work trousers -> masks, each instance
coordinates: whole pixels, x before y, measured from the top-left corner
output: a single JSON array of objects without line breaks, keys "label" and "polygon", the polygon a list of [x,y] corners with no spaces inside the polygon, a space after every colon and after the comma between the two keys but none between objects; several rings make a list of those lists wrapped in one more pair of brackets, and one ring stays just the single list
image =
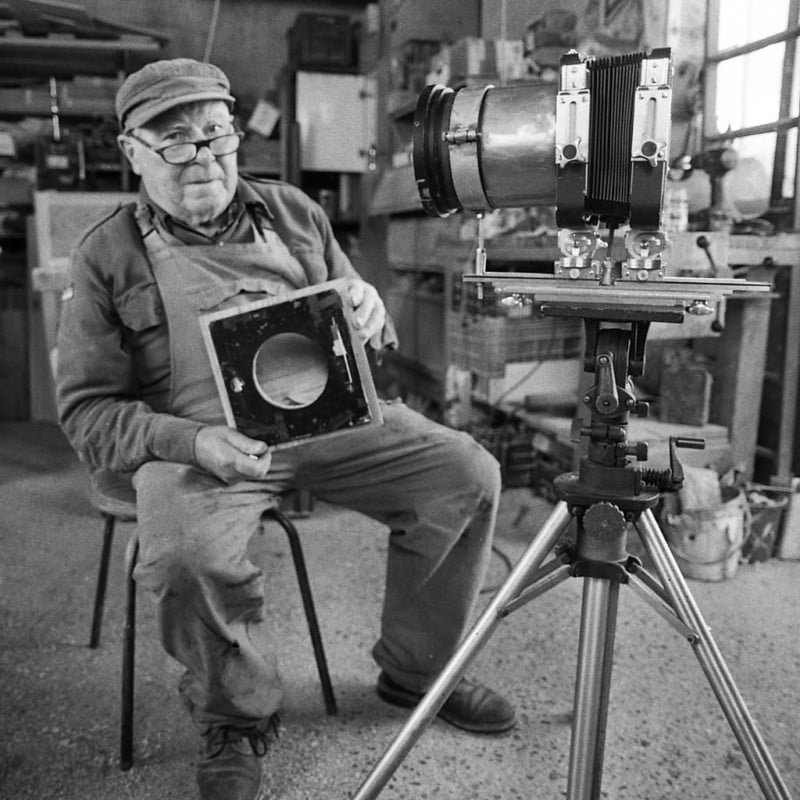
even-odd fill
[{"label": "work trousers", "polygon": [[274,452],[271,470],[266,479],[227,484],[193,466],[162,461],[148,462],[135,473],[141,558],[135,572],[136,581],[155,592],[161,638],[166,651],[187,668],[180,691],[202,733],[221,725],[249,727],[278,710],[282,695],[275,642],[271,642],[263,616],[264,574],[248,557],[248,542],[258,529],[260,514],[285,491],[294,488],[307,490],[323,501],[358,511],[384,524],[375,531],[389,530],[388,562],[380,635],[372,653],[378,665],[396,681],[418,692],[427,689],[462,639],[487,569],[501,485],[498,462],[468,435],[442,426],[396,402],[382,405],[384,424],[355,429],[345,435],[323,438]]}]

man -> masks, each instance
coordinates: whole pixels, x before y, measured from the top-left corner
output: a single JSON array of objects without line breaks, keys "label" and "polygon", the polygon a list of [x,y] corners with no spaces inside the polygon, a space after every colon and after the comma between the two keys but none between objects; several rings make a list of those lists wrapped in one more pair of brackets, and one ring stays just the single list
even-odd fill
[{"label": "man", "polygon": [[[91,468],[130,472],[136,492],[141,554],[135,579],[154,592],[163,646],[187,669],[179,690],[204,740],[204,755],[197,768],[201,799],[257,798],[261,781],[260,762],[282,698],[274,647],[263,622],[263,575],[246,556],[262,510],[287,488],[305,488],[324,501],[356,509],[391,529],[381,635],[372,653],[379,667],[378,694],[388,702],[412,708],[450,657],[464,631],[487,567],[500,488],[498,463],[465,434],[441,426],[395,402],[383,405],[384,424],[276,451],[226,426],[198,321],[198,313],[339,278],[346,278],[355,321],[363,340],[380,349],[394,344],[377,290],[361,280],[335,240],[322,209],[294,187],[275,181],[254,182],[238,176],[236,154],[242,134],[234,127],[229,80],[217,67],[185,58],[152,63],[127,78],[118,93],[119,142],[141,184],[139,202],[117,209],[84,236],[74,256],[72,288],[65,295],[59,338],[57,396],[61,425],[78,453]],[[516,722],[513,708],[495,692],[464,679],[444,706],[442,718],[467,730],[491,733],[509,729]]]}]

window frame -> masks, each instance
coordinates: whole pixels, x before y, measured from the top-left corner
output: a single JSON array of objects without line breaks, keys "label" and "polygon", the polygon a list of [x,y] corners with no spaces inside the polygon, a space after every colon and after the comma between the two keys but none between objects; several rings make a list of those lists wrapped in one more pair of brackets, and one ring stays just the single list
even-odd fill
[{"label": "window frame", "polygon": [[[731,143],[744,137],[769,133],[776,133],[776,142],[772,165],[770,200],[770,211],[791,213],[792,229],[800,229],[800,203],[796,203],[800,190],[800,115],[790,116],[795,63],[800,35],[800,23],[789,25],[790,20],[800,20],[800,0],[790,0],[785,29],[769,36],[740,45],[722,50],[717,49],[720,17],[724,0],[707,0],[704,65],[703,140],[704,149]],[[717,91],[717,72],[720,64],[731,59],[746,55],[782,42],[786,43],[784,54],[778,117],[775,121],[719,133],[714,125]],[[796,143],[794,189],[793,197],[783,197],[783,187],[789,132],[796,130]]]}]

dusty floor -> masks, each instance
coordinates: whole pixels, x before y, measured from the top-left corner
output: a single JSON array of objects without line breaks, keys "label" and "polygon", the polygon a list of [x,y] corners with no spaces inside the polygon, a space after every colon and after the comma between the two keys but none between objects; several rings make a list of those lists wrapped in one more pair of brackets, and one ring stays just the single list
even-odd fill
[{"label": "dusty floor", "polygon": [[[0,434],[0,798],[68,798],[77,800],[193,798],[197,743],[174,691],[180,671],[157,646],[152,606],[140,595],[136,695],[136,764],[125,774],[117,768],[122,550],[129,528],[122,527],[116,543],[103,642],[97,651],[86,648],[100,538],[100,522],[85,498],[86,475],[53,425],[3,423]],[[379,701],[374,692],[375,668],[368,653],[377,631],[386,538],[379,526],[355,514],[319,505],[309,519],[299,520],[340,710],[338,717],[325,716],[286,542],[276,528],[262,543],[287,692],[281,737],[265,762],[270,799],[350,798],[400,728],[404,713]],[[424,733],[381,795],[386,800],[501,798],[559,798],[565,796],[581,582],[572,579],[511,615],[479,655],[471,672],[515,699],[521,720],[515,731],[496,738],[474,737],[436,722]],[[689,646],[630,591],[623,590],[620,606],[602,796],[616,800],[751,800],[762,796]],[[736,578],[720,583],[691,582],[691,588],[789,788],[800,798],[800,562],[772,562],[740,566]],[[497,545],[512,561],[519,556],[550,509],[525,489],[505,492]],[[489,583],[503,580],[507,566],[497,557]]]}]

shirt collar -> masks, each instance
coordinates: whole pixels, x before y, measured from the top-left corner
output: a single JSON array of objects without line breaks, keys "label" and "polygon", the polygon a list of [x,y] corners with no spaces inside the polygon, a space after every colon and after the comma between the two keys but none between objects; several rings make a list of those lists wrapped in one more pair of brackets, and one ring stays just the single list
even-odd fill
[{"label": "shirt collar", "polygon": [[270,223],[274,220],[274,216],[264,199],[245,181],[241,178],[239,178],[236,195],[253,215],[256,221]]},{"label": "shirt collar", "polygon": [[207,242],[224,240],[226,234],[235,229],[246,210],[258,225],[270,228],[274,216],[263,199],[244,181],[240,178],[237,185],[237,190],[231,203],[223,213],[223,224],[217,233],[212,237],[177,220],[152,200],[142,182],[139,191],[139,203],[149,209],[156,221],[169,232],[187,243]]}]

